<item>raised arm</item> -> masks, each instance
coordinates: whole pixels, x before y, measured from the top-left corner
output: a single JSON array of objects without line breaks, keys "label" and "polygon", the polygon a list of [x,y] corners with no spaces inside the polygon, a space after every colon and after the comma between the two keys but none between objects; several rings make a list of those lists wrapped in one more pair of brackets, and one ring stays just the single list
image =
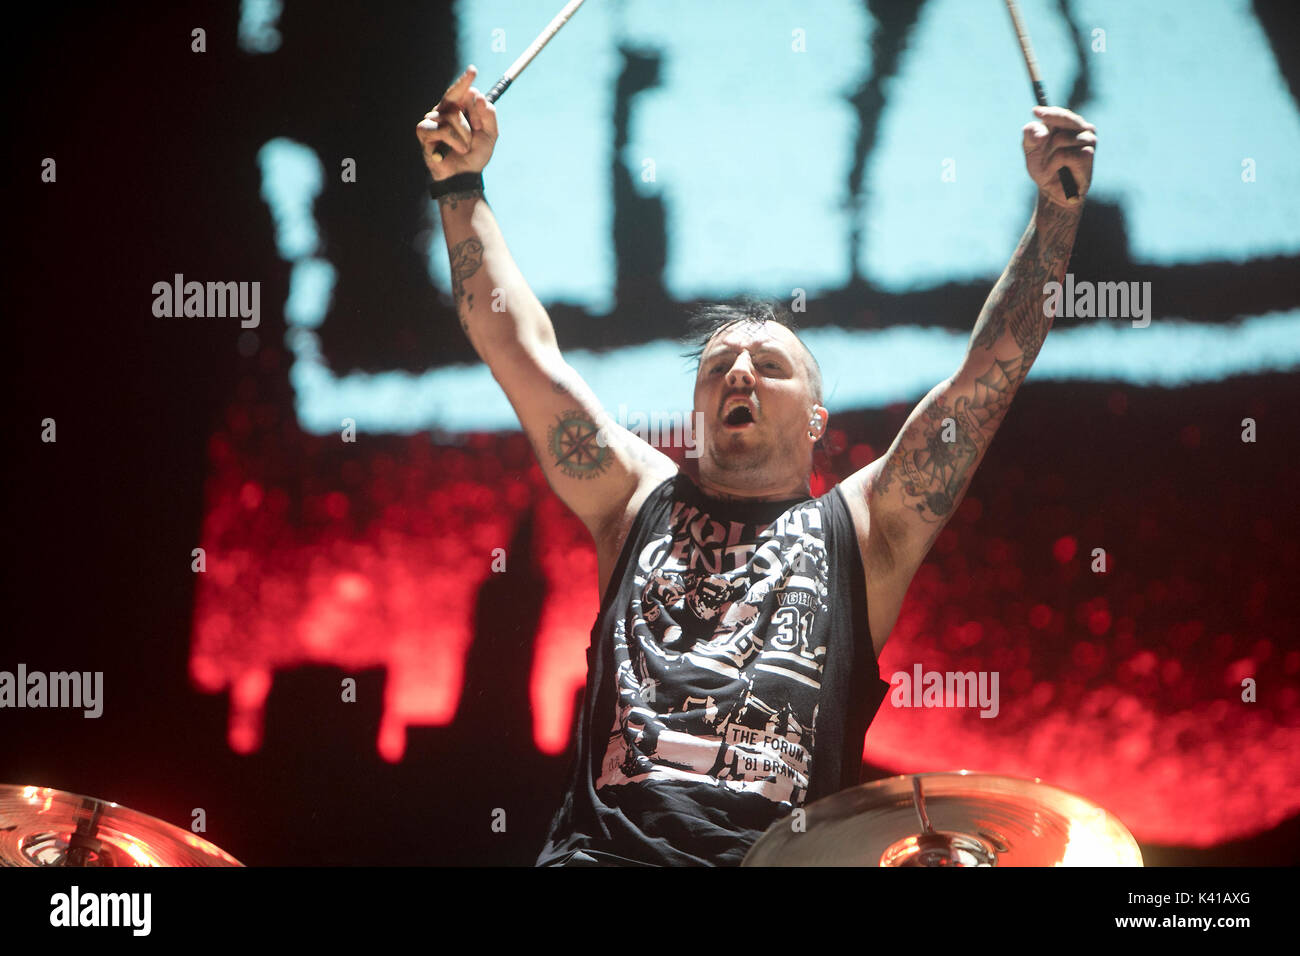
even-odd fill
[{"label": "raised arm", "polygon": [[[935,387],[916,407],[886,453],[845,481],[845,493],[858,508],[859,534],[868,568],[868,598],[876,647],[882,646],[896,618],[909,582],[943,527],[955,511],[1018,390],[1038,354],[1054,319],[1045,307],[1045,284],[1062,281],[1071,253],[1092,169],[1095,128],[1067,109],[1036,108],[1040,121],[1026,125],[1023,132],[1027,168],[1040,189],[1037,205],[1020,243],[978,317],[964,359],[955,374]],[[1080,202],[1066,201],[1056,171],[1062,164],[1071,169],[1080,191]]]},{"label": "raised arm", "polygon": [[[461,327],[508,397],[528,437],[551,487],[597,538],[615,520],[642,482],[661,480],[678,469],[671,460],[610,418],[585,382],[561,356],[551,320],[514,262],[482,189],[470,188],[439,197],[440,216],[449,256],[454,298]],[[495,108],[471,84],[476,73],[472,65],[448,90],[439,104],[416,126],[424,158],[434,181],[484,170],[499,135]],[[435,161],[434,146],[446,141],[452,150],[440,161]]]}]

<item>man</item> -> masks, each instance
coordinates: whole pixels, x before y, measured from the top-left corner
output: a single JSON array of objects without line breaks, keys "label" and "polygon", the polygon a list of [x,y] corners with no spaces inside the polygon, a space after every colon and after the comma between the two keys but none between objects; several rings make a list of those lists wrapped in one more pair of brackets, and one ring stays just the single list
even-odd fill
[{"label": "man", "polygon": [[[697,484],[664,455],[613,421],[560,353],[550,320],[513,262],[483,193],[481,176],[499,135],[495,110],[474,87],[471,65],[417,127],[449,251],[455,300],[462,327],[515,408],[553,490],[591,531],[596,547],[602,600],[588,653],[588,678],[570,787],[537,864],[736,864],[767,825],[807,803],[858,782],[863,736],[888,688],[876,665],[914,573],[956,508],[1052,324],[1044,309],[1044,284],[1063,279],[1083,203],[1066,201],[1056,170],[1070,168],[1082,199],[1090,186],[1096,128],[1065,108],[1038,108],[1022,132],[1026,166],[1039,191],[1036,209],[1015,253],[979,315],[963,363],[919,403],[886,453],[817,499],[809,498],[813,450],[828,425],[818,364],[787,322],[772,309],[718,307],[706,311],[694,395],[699,451]],[[433,151],[441,142],[451,149],[439,162]]]}]

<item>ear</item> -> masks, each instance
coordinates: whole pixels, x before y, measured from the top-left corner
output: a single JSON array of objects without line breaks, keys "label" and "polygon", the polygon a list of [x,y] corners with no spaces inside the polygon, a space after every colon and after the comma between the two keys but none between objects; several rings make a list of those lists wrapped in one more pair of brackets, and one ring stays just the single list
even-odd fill
[{"label": "ear", "polygon": [[812,437],[819,440],[825,433],[829,417],[827,410],[819,404],[815,404],[809,417],[809,431]]}]

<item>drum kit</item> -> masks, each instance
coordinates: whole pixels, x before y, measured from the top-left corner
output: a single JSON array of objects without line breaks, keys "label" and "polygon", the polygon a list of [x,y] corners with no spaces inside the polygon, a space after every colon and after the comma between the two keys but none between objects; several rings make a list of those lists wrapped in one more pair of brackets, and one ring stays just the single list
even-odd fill
[{"label": "drum kit", "polygon": [[233,856],[198,835],[118,804],[53,789],[28,786],[0,785],[0,866],[93,867],[243,866]]},{"label": "drum kit", "polygon": [[901,775],[846,789],[810,804],[801,818],[797,813],[773,823],[752,847],[741,866],[1002,866],[1143,866],[1138,845],[1125,826],[1114,816],[1080,796],[1041,782],[964,771]]},{"label": "drum kit", "polygon": [[[749,850],[741,866],[1143,866],[1136,840],[1118,819],[1084,798],[1039,781],[962,771],[895,776],[839,791],[773,823]],[[47,788],[0,785],[0,866],[93,867],[242,866],[233,856],[198,835],[118,804]]]}]

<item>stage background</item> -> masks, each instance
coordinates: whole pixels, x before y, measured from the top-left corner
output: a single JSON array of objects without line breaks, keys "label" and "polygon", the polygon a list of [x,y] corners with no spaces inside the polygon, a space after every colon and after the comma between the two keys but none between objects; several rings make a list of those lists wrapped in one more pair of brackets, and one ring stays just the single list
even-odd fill
[{"label": "stage background", "polygon": [[[248,864],[530,864],[560,798],[596,596],[594,555],[583,530],[547,488],[502,396],[463,338],[449,300],[445,252],[413,129],[465,62],[476,62],[485,91],[552,13],[556,3],[287,2],[40,7],[4,38],[9,106],[5,216],[7,605],[0,669],[104,671],[104,714],[0,710],[0,780],[101,796],[183,826],[203,807],[209,838]],[[1070,268],[1077,281],[1149,283],[1150,326],[1117,317],[1060,319],[960,509],[917,576],[880,668],[1000,672],[1000,714],[883,707],[866,738],[864,778],[962,768],[1040,778],[1104,804],[1135,832],[1149,864],[1294,862],[1300,845],[1300,639],[1295,608],[1300,514],[1294,503],[1300,357],[1300,66],[1287,2],[1025,2],[1049,92],[1099,125],[1096,178]],[[674,341],[689,305],[748,292],[807,303],[799,318],[824,369],[831,427],[815,490],[823,490],[885,449],[917,399],[955,367],[981,304],[1015,246],[1034,199],[1018,149],[1032,99],[1001,2],[589,3],[498,105],[503,139],[486,174],[487,194],[522,270],[551,312],[561,345],[610,410],[689,411],[691,372]],[[260,282],[260,319],[156,317],[153,285],[184,280]],[[357,679],[357,703],[339,700],[346,677]]]}]

